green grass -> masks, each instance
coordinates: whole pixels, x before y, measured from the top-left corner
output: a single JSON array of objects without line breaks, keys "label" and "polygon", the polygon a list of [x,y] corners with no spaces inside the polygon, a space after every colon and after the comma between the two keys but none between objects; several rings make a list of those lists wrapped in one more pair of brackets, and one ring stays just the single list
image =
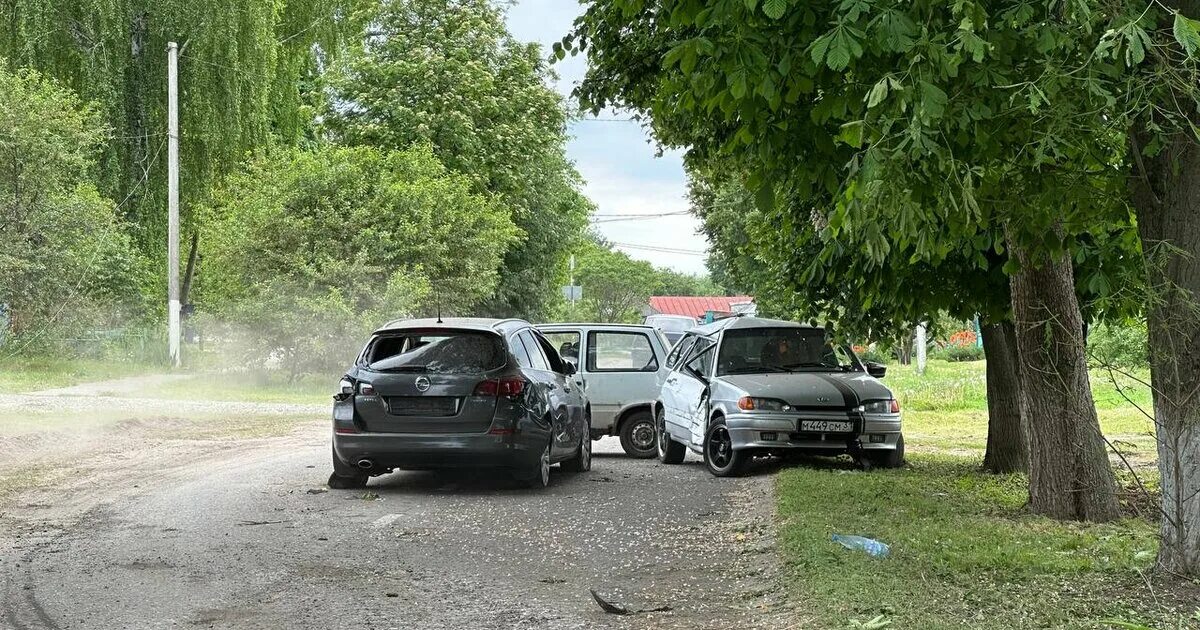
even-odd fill
[{"label": "green grass", "polygon": [[155,366],[117,362],[81,359],[64,360],[47,357],[33,358],[14,357],[0,361],[0,393],[22,393],[69,386],[87,382],[113,379],[149,373],[162,370],[161,366]]},{"label": "green grass", "polygon": [[291,383],[285,379],[240,372],[236,373],[196,374],[187,379],[158,384],[137,393],[139,397],[187,400],[237,401],[271,403],[318,404],[329,403],[338,383],[338,376],[321,377],[313,376],[300,378]]},{"label": "green grass", "polygon": [[[1194,612],[1186,608],[1174,609],[1164,597],[1158,605],[1147,591],[1139,572],[1150,568],[1156,547],[1156,526],[1138,518],[1098,526],[1058,522],[1024,513],[1026,486],[1022,475],[997,476],[978,473],[975,461],[954,456],[917,455],[906,470],[866,473],[852,472],[841,466],[793,468],[778,476],[780,541],[794,595],[814,628],[842,628],[883,615],[897,628],[962,628],[1103,627],[1098,621],[1117,618],[1158,626]],[[891,544],[891,556],[879,559],[844,549],[829,539],[833,533],[865,535]]]},{"label": "green grass", "polygon": [[[1150,593],[1142,576],[1154,560],[1157,524],[1138,517],[1101,525],[1057,522],[1025,513],[1027,482],[1023,475],[994,476],[978,473],[988,433],[984,362],[953,363],[932,359],[925,374],[918,376],[912,366],[890,366],[886,380],[902,403],[910,465],[904,470],[863,473],[851,470],[849,464],[825,461],[784,471],[777,480],[780,539],[788,580],[805,621],[801,627],[850,628],[881,616],[894,628],[1103,628],[1116,619],[1158,628],[1200,627],[1200,586],[1174,583]],[[1150,391],[1135,379],[1149,381],[1146,373],[1118,377],[1115,385],[1107,372],[1093,371],[1091,381],[1103,432],[1122,447],[1152,489],[1155,484],[1153,423],[1118,392],[1118,385],[1134,403],[1151,412]],[[866,535],[892,545],[892,555],[884,560],[845,550],[829,540],[833,533]],[[1127,472],[1117,470],[1123,486],[1133,482]]]}]

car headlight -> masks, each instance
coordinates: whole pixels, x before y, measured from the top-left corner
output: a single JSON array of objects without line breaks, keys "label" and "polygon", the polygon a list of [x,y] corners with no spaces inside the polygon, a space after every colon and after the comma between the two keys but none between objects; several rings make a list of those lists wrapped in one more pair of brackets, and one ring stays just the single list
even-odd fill
[{"label": "car headlight", "polygon": [[789,411],[793,408],[788,403],[776,399],[758,398],[746,396],[739,399],[738,404],[739,409],[749,411],[749,410],[766,411]]},{"label": "car headlight", "polygon": [[878,413],[882,414],[891,413],[900,413],[900,406],[898,400],[894,399],[887,399],[885,400],[878,400],[867,402],[860,406],[857,410],[862,413]]}]

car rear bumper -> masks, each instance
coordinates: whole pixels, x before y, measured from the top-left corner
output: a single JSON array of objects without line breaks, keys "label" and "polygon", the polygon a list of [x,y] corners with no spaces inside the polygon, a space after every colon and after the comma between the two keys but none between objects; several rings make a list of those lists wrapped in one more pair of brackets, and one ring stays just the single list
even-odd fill
[{"label": "car rear bumper", "polygon": [[747,413],[727,416],[725,420],[735,450],[764,448],[775,449],[845,450],[849,442],[857,439],[864,450],[894,450],[901,435],[901,419],[899,414],[865,414],[861,422],[861,429],[854,433],[832,433],[818,434],[798,432],[798,417],[781,414],[763,413]]},{"label": "car rear bumper", "polygon": [[523,469],[536,465],[548,441],[548,433],[540,435],[528,432],[503,435],[479,434],[428,434],[366,433],[335,433],[333,438],[334,454],[347,465],[355,468],[362,459],[370,460],[376,470],[385,469],[499,468]]}]

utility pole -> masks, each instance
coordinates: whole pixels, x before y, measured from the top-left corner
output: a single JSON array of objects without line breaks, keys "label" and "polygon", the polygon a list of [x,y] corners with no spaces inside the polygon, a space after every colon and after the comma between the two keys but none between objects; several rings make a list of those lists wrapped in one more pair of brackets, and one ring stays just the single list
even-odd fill
[{"label": "utility pole", "polygon": [[574,274],[576,265],[576,259],[574,254],[570,254],[569,263],[570,276],[569,285],[571,288],[570,302],[573,310],[576,302],[576,298],[574,286],[575,286],[575,278]]},{"label": "utility pole", "polygon": [[168,349],[172,367],[178,368],[181,364],[180,348],[181,326],[181,315],[179,271],[179,157],[178,102],[178,45],[171,41],[168,45],[168,244]]}]

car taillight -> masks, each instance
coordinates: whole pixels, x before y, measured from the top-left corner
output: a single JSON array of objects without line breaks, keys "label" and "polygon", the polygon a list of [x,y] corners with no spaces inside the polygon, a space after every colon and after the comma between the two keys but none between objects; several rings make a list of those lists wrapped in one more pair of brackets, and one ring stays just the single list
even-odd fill
[{"label": "car taillight", "polygon": [[898,399],[892,399],[890,402],[890,413],[900,413],[900,405]]},{"label": "car taillight", "polygon": [[503,379],[486,380],[479,383],[475,389],[474,393],[476,396],[497,397],[515,397],[519,396],[523,393],[525,386],[525,380],[518,378],[508,377]]}]

